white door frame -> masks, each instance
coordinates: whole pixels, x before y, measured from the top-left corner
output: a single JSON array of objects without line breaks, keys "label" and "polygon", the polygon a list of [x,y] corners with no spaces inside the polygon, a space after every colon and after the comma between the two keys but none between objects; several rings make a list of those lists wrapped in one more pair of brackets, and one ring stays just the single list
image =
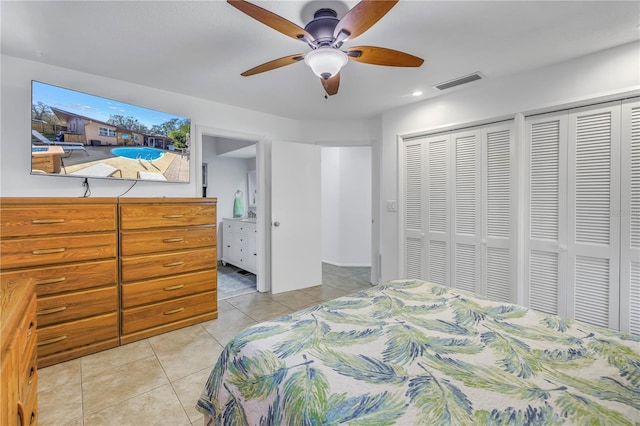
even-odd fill
[{"label": "white door frame", "polygon": [[259,195],[257,201],[257,258],[256,268],[257,288],[258,292],[268,292],[271,288],[270,260],[268,256],[270,251],[270,220],[267,216],[268,207],[267,202],[270,194],[267,194],[266,179],[266,154],[265,145],[270,143],[265,136],[206,126],[195,125],[196,135],[195,139],[197,146],[195,159],[196,165],[200,165],[200,171],[196,170],[196,191],[202,187],[202,177],[201,166],[203,161],[202,156],[202,146],[203,136],[219,137],[229,139],[236,139],[240,141],[250,141],[256,143],[256,188]]}]

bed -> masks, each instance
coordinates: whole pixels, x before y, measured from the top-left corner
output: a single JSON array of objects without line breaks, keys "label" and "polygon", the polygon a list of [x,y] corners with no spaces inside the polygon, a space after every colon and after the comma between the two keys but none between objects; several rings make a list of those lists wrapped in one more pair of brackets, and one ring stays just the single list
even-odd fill
[{"label": "bed", "polygon": [[483,300],[469,293],[417,280],[397,280],[247,328],[228,343],[213,369],[197,404],[197,409],[205,415],[205,424],[275,425],[350,424],[354,425],[543,424],[640,425],[640,338],[514,305]]}]

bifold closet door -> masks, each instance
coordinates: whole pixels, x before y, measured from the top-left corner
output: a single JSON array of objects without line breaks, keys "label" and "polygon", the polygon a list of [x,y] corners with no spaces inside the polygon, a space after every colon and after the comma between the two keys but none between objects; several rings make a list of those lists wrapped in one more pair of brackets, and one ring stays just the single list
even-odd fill
[{"label": "bifold closet door", "polygon": [[569,244],[567,245],[568,257],[567,291],[571,296],[567,304],[567,316],[597,325],[619,329],[619,282],[620,216],[612,213],[620,209],[620,129],[621,111],[620,102],[600,106],[570,110],[568,128],[568,214],[571,221],[568,231]]},{"label": "bifold closet door", "polygon": [[485,295],[491,300],[510,302],[516,302],[516,260],[515,229],[516,215],[515,195],[513,190],[516,180],[512,166],[515,160],[513,130],[513,121],[482,127],[482,188],[481,201],[482,211],[480,216],[482,220],[481,233],[481,274],[484,288],[478,293]]},{"label": "bifold closet door", "polygon": [[449,169],[448,165],[449,135],[444,134],[422,138],[417,140],[404,142],[403,164],[404,172],[403,182],[404,186],[403,224],[404,238],[404,275],[409,278],[417,278],[443,285],[450,285],[449,252]]},{"label": "bifold closet door", "polygon": [[524,261],[525,285],[524,304],[534,309],[553,314],[565,314],[566,287],[560,284],[566,282],[567,260],[567,165],[567,128],[568,116],[567,111],[527,118],[526,123],[527,139],[527,167],[528,183],[525,196],[528,202],[525,209],[525,234],[527,238],[527,247]]},{"label": "bifold closet door", "polygon": [[622,103],[622,129],[621,170],[622,174],[621,187],[621,206],[620,210],[621,226],[620,300],[620,309],[621,329],[640,336],[640,98],[635,98]]},{"label": "bifold closet door", "polygon": [[404,277],[412,279],[426,279],[426,257],[424,247],[424,227],[426,223],[425,207],[426,203],[426,182],[424,178],[425,168],[424,154],[425,142],[421,139],[404,143],[403,148],[403,180],[404,190],[403,223],[404,237],[403,252],[404,262]]},{"label": "bifold closet door", "polygon": [[619,325],[620,289],[620,215],[612,214],[620,209],[621,159],[621,102],[604,104],[527,118],[528,182],[527,194],[528,206],[525,226],[527,239],[526,244],[525,275],[526,302],[532,308],[577,319],[596,325],[617,329]]},{"label": "bifold closet door", "polygon": [[481,232],[482,222],[481,213],[482,171],[482,131],[477,128],[470,130],[455,132],[451,135],[453,168],[451,188],[453,193],[452,214],[452,251],[451,255],[452,263],[452,287],[482,294],[482,257]]}]

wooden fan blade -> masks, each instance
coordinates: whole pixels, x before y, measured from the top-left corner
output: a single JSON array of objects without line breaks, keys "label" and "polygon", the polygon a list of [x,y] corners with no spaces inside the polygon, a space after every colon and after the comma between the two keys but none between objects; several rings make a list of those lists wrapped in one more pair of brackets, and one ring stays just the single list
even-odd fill
[{"label": "wooden fan blade", "polygon": [[331,96],[337,94],[339,88],[340,80],[340,73],[339,73],[334,76],[330,78],[327,80],[320,78],[323,87],[328,95]]},{"label": "wooden fan blade", "polygon": [[390,49],[372,46],[361,46],[357,47],[348,48],[347,54],[350,60],[368,64],[401,67],[418,67],[422,65],[424,60],[420,58],[403,52]]},{"label": "wooden fan blade", "polygon": [[342,30],[349,34],[343,41],[352,39],[362,34],[372,26],[387,13],[390,9],[394,7],[398,0],[363,0],[352,8],[338,23],[334,31],[334,36],[336,39]]},{"label": "wooden fan blade", "polygon": [[264,24],[287,36],[304,41],[305,38],[312,42],[315,39],[301,27],[276,14],[244,0],[227,0],[228,3],[244,13]]},{"label": "wooden fan blade", "polygon": [[300,61],[304,59],[304,54],[298,54],[280,58],[260,65],[241,73],[242,76],[249,76],[268,71],[281,67],[293,64]]}]

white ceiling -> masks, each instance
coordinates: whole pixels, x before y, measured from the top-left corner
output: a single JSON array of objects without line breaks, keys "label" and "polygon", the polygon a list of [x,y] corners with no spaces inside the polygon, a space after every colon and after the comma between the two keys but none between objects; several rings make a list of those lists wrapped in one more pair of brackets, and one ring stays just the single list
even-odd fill
[{"label": "white ceiling", "polygon": [[[541,67],[640,39],[640,1],[542,1],[420,1],[402,0],[385,16],[364,34],[344,44],[343,48],[370,45],[400,50],[424,58],[426,62],[419,68],[393,68],[349,62],[341,74],[341,86],[338,94],[325,100],[319,80],[303,62],[249,77],[241,77],[239,73],[270,60],[308,51],[306,44],[283,35],[253,19],[221,0],[205,1],[1,1],[1,53],[250,109],[297,119],[343,119],[371,117],[383,111],[442,94],[431,86],[477,71],[494,80],[529,69]],[[357,1],[254,1],[259,5],[303,27],[319,7],[333,7],[341,18]],[[425,92],[420,98],[410,96],[415,89]],[[464,86],[451,90],[466,90]]]}]

